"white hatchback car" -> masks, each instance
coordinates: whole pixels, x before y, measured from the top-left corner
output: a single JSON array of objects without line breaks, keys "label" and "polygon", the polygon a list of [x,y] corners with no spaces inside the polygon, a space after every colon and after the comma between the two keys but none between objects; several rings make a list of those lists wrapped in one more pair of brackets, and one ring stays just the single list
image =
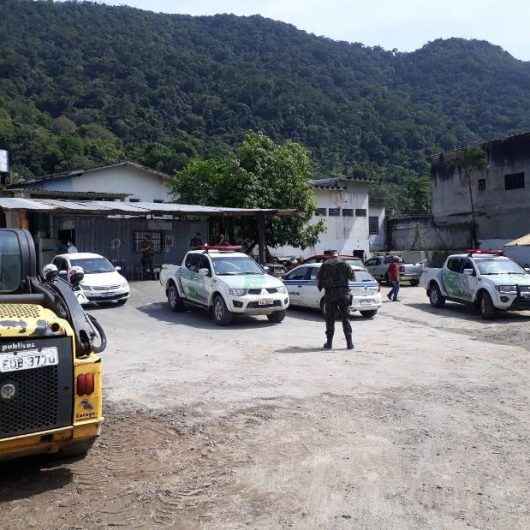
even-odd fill
[{"label": "white hatchback car", "polygon": [[113,266],[109,260],[100,255],[91,253],[70,253],[58,255],[53,259],[52,263],[56,265],[61,275],[68,273],[73,266],[80,266],[84,271],[85,275],[80,285],[84,293],[90,302],[97,303],[104,303],[111,302],[117,304],[124,304],[129,297],[130,293],[129,285],[126,279],[119,272],[120,269]]},{"label": "white hatchback car", "polygon": [[[319,309],[324,313],[323,297],[324,293],[319,291],[317,285],[317,278],[321,263],[311,263],[297,267],[284,276],[283,280],[289,293],[291,305]],[[352,295],[352,303],[350,307],[350,313],[358,311],[365,318],[372,318],[380,308],[381,304],[380,286],[370,273],[364,269],[353,267],[355,279],[348,284]]]}]

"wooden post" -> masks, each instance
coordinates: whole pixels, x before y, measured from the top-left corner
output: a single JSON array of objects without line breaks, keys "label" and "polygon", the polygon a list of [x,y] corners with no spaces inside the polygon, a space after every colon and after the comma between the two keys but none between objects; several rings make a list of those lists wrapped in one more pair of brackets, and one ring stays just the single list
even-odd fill
[{"label": "wooden post", "polygon": [[18,213],[18,228],[29,230],[29,218],[26,210],[19,210]]},{"label": "wooden post", "polygon": [[266,263],[266,249],[265,226],[265,214],[260,212],[257,216],[258,246],[259,244],[259,261],[262,265]]}]

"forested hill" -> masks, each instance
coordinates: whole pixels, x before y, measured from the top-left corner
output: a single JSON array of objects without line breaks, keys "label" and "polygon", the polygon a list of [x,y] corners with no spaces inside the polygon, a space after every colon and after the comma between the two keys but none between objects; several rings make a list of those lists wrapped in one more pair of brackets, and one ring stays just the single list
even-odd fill
[{"label": "forested hill", "polygon": [[366,170],[384,175],[387,180],[400,181],[407,174],[423,175],[427,173],[427,157],[434,151],[530,129],[530,63],[518,61],[498,47],[482,41],[437,40],[412,53],[394,52],[312,36],[289,25],[262,18],[229,16],[199,17],[157,14],[124,7],[114,7],[85,3],[64,3],[0,0],[0,147],[10,149],[14,170],[24,177],[101,163],[129,157],[170,173],[181,167],[190,156],[220,153],[241,139],[246,129],[260,130],[277,139],[297,139],[310,149],[321,175]]}]

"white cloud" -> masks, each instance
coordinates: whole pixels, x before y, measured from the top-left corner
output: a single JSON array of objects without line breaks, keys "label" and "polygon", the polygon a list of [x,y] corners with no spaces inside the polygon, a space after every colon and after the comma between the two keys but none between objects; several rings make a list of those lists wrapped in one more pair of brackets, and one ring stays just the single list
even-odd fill
[{"label": "white cloud", "polygon": [[530,40],[527,35],[530,21],[530,3],[526,0],[447,0],[436,3],[432,0],[227,0],[104,0],[108,4],[125,4],[154,11],[199,15],[208,15],[218,13],[232,13],[240,15],[258,14],[287,22],[307,31],[337,39],[363,43],[367,45],[380,45],[388,49],[397,48],[403,52],[417,49],[427,42],[438,38],[458,37],[484,39],[501,46],[518,58],[530,61]]}]

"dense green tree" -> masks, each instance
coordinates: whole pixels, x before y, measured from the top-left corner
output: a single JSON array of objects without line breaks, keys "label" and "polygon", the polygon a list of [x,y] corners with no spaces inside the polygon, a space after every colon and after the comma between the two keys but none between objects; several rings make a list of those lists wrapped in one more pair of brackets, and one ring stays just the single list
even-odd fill
[{"label": "dense green tree", "polygon": [[[174,192],[181,202],[217,206],[247,208],[297,209],[298,215],[273,220],[266,232],[266,242],[270,246],[290,245],[305,248],[316,243],[319,235],[324,229],[322,222],[311,225],[307,224],[315,210],[315,195],[308,181],[313,177],[313,168],[309,154],[303,146],[291,141],[279,144],[263,134],[249,133],[241,144],[227,157],[208,159],[193,159],[182,170],[177,173],[173,183]],[[249,219],[242,227],[242,237],[255,243],[256,227],[253,219]]]},{"label": "dense green tree", "polygon": [[[423,197],[421,176],[428,174],[430,157],[437,152],[530,129],[530,63],[518,61],[498,47],[483,41],[455,39],[437,40],[410,54],[316,37],[288,25],[259,17],[214,16],[203,17],[157,14],[126,7],[112,7],[95,3],[1,0],[2,14],[0,21],[0,147],[10,149],[14,171],[27,177],[64,169],[110,162],[126,156],[172,174],[195,157],[219,158],[231,151],[250,130],[261,130],[276,142],[291,140],[305,145],[311,153],[317,176],[348,174],[354,166],[369,167],[398,209],[408,208],[410,194]],[[413,178],[420,179],[414,192]]]}]

